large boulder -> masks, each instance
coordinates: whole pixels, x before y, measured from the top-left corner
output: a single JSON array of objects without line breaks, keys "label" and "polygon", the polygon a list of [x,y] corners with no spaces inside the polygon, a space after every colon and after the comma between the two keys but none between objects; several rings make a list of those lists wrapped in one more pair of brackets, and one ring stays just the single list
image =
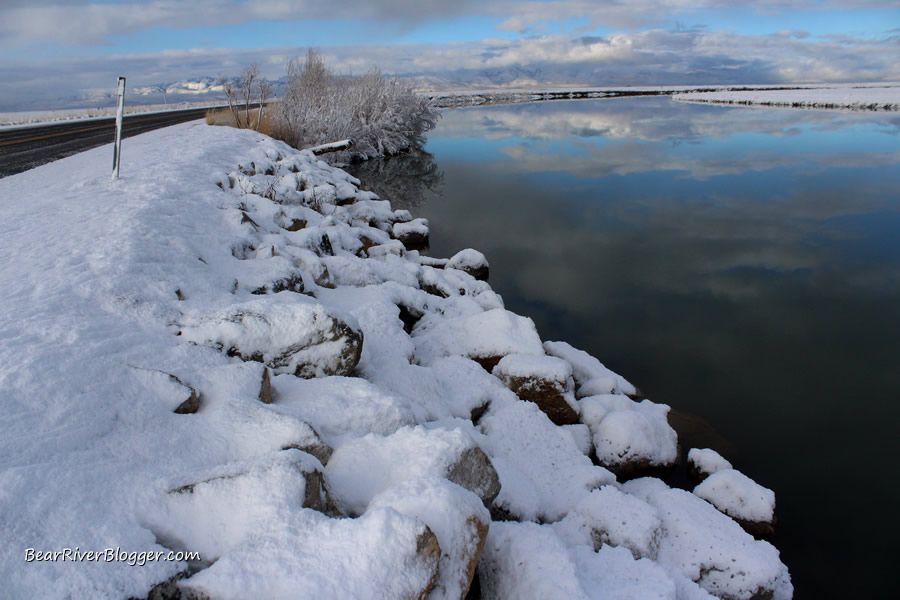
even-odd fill
[{"label": "large boulder", "polygon": [[678,573],[696,583],[714,596],[727,600],[786,600],[792,596],[793,589],[787,569],[780,559],[778,550],[767,542],[756,540],[746,532],[734,521],[697,496],[683,490],[671,489],[658,479],[645,478],[630,481],[623,485],[623,491],[639,497],[656,509],[661,521],[663,534],[660,541],[657,562],[668,571]]},{"label": "large boulder", "polygon": [[374,496],[405,481],[428,476],[448,479],[476,494],[489,507],[500,490],[500,480],[486,454],[477,447],[468,433],[459,429],[431,429],[421,426],[401,428],[389,436],[370,434],[343,444],[332,455],[327,468],[328,476],[347,511],[352,514],[362,514]]},{"label": "large boulder", "polygon": [[702,481],[714,473],[721,470],[733,468],[731,463],[714,450],[707,448],[702,449],[698,448],[693,448],[689,450],[687,457],[689,475],[697,480]]},{"label": "large boulder", "polygon": [[355,320],[351,316],[338,313],[306,297],[281,293],[256,300],[233,305],[212,315],[205,315],[181,329],[181,335],[185,340],[213,346],[231,355],[264,363],[278,374],[287,373],[306,378],[334,375],[351,375],[362,354],[363,334]]},{"label": "large boulder", "polygon": [[246,600],[250,589],[252,597],[276,600],[292,598],[351,598],[361,600],[379,600],[385,598],[401,600],[425,600],[438,581],[442,552],[437,536],[425,523],[388,507],[378,507],[355,519],[331,519],[306,512],[273,514],[273,529],[255,535],[240,547],[220,558],[211,566],[179,584],[182,589],[218,600]]},{"label": "large boulder", "polygon": [[413,335],[416,344],[417,356],[424,365],[444,356],[465,356],[481,364],[486,370],[491,371],[504,356],[515,353],[544,356],[540,339],[533,321],[501,308],[494,309],[454,318],[438,318],[427,315],[420,323]]},{"label": "large boulder", "polygon": [[623,493],[610,484],[593,491],[573,508],[563,520],[553,524],[555,531],[571,546],[580,544],[591,545],[596,552],[604,545],[624,547],[628,549],[635,559],[644,558],[656,560],[662,535],[661,522],[656,509],[637,497]]},{"label": "large boulder", "polygon": [[615,482],[615,477],[610,471],[594,464],[579,448],[574,438],[565,428],[554,425],[535,404],[512,398],[506,402],[501,399],[494,400],[478,424],[485,437],[479,442],[488,454],[499,475],[502,487],[492,507],[493,520],[512,519],[551,522],[561,519],[593,489]]},{"label": "large boulder", "polygon": [[490,524],[490,514],[476,495],[442,478],[424,477],[405,481],[377,495],[367,509],[390,508],[425,523],[436,535],[441,551],[441,558],[437,578],[429,596],[430,600],[464,600],[471,585]]},{"label": "large boulder", "polygon": [[467,273],[476,279],[486,281],[489,275],[489,264],[484,254],[471,248],[467,248],[453,255],[446,263],[445,268],[460,270]]},{"label": "large boulder", "polygon": [[775,513],[775,495],[773,491],[760,485],[742,473],[734,469],[720,469],[708,476],[704,481],[694,488],[693,493],[699,497],[709,502],[719,510],[732,518],[751,534],[760,537],[769,537],[774,533]]},{"label": "large boulder", "polygon": [[159,506],[147,515],[147,523],[161,543],[172,548],[187,549],[198,552],[204,562],[209,563],[239,547],[255,535],[272,527],[272,518],[281,511],[310,508],[321,513],[337,516],[341,514],[326,485],[319,461],[307,454],[295,449],[273,453],[243,464],[230,465],[208,475],[174,488],[164,495]]},{"label": "large boulder", "polygon": [[489,508],[499,493],[501,488],[499,477],[489,458],[480,447],[475,446],[463,450],[455,461],[447,468],[445,476],[450,481],[476,494],[482,501],[485,506]]},{"label": "large boulder", "polygon": [[676,582],[658,565],[646,559],[635,560],[626,548],[603,546],[598,552],[584,544],[567,547],[550,526],[531,523],[495,522],[491,527],[479,569],[482,596],[483,600],[530,599],[553,600],[673,600],[693,597],[688,595],[681,596]]},{"label": "large boulder", "polygon": [[429,231],[428,220],[423,218],[418,218],[407,222],[397,222],[393,224],[392,231],[394,238],[400,241],[408,248],[421,248],[427,246],[429,242]]},{"label": "large boulder", "polygon": [[557,425],[575,424],[579,421],[573,392],[572,369],[569,363],[561,359],[549,356],[510,354],[501,359],[491,373],[499,378],[522,400],[533,402]]},{"label": "large boulder", "polygon": [[582,421],[590,428],[593,438],[595,455],[599,463],[614,472],[621,478],[628,478],[652,469],[673,467],[678,458],[677,434],[669,425],[666,417],[669,409],[667,405],[653,403],[648,400],[636,402],[623,395],[606,394],[579,399]]},{"label": "large boulder", "polygon": [[631,397],[636,397],[639,393],[635,387],[621,376],[607,368],[597,359],[586,352],[575,348],[565,342],[556,342],[548,341],[543,344],[544,351],[549,355],[564,359],[572,365],[575,382],[577,386],[576,394],[579,398],[587,396],[603,394],[622,394]]}]

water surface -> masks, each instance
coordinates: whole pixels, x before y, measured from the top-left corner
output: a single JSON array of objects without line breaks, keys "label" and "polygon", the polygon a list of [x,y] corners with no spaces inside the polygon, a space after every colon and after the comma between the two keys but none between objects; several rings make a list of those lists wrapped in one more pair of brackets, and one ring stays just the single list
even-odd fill
[{"label": "water surface", "polygon": [[706,423],[693,442],[717,448],[739,469],[777,493],[777,539],[796,586],[796,598],[877,597],[893,569],[900,489],[892,472],[899,453],[900,388],[900,115],[692,105],[661,98],[628,98],[469,108],[447,111],[426,146],[435,159],[407,161],[415,175],[404,181],[402,160],[389,167],[392,190],[384,195],[398,206],[406,196],[413,214],[431,219],[431,255],[448,256],[467,246],[484,251],[491,263],[491,283],[509,309],[534,318],[543,339],[567,341],[589,352],[636,384],[649,398],[700,417]]}]

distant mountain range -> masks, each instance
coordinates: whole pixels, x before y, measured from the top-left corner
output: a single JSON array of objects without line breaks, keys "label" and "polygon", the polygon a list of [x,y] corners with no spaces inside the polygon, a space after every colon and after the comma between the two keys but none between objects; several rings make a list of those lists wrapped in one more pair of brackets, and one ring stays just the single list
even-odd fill
[{"label": "distant mountain range", "polygon": [[[580,63],[567,65],[534,63],[529,65],[492,69],[462,69],[432,73],[419,73],[401,76],[418,90],[435,92],[475,90],[544,88],[573,86],[644,85],[648,81],[653,81],[654,85],[673,85],[690,81],[694,84],[730,84],[734,75],[724,72],[699,69],[693,72],[667,74],[651,73],[637,66],[625,70],[608,68],[592,63]],[[226,100],[223,88],[218,77],[202,76],[178,81],[126,88],[126,102],[143,105]],[[27,108],[11,106],[6,110],[43,110],[105,107],[114,106],[116,99],[115,89],[83,90],[73,95],[29,102]],[[280,94],[286,82],[286,76],[271,82],[276,96]],[[771,78],[762,71],[756,81],[762,84]]]},{"label": "distant mountain range", "polygon": [[[546,79],[540,69],[515,68],[483,70],[478,72],[464,71],[445,73],[440,75],[424,74],[404,76],[416,89],[426,91],[504,88],[508,87],[523,88],[536,87],[551,82]],[[126,88],[126,102],[141,105],[225,100],[225,92],[218,77],[203,76],[178,81]],[[50,109],[63,108],[67,109],[105,107],[114,105],[116,101],[116,89],[82,90],[75,94],[30,104],[30,108]],[[277,97],[286,83],[286,76],[270,82]]]}]

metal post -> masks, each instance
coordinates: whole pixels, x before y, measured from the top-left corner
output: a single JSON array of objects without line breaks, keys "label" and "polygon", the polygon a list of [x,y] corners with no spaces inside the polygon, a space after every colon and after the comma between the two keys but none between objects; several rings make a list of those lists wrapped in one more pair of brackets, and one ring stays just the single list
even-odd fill
[{"label": "metal post", "polygon": [[116,119],[116,135],[115,139],[112,178],[117,179],[119,174],[121,151],[121,136],[124,107],[125,77],[118,77],[118,105]]}]

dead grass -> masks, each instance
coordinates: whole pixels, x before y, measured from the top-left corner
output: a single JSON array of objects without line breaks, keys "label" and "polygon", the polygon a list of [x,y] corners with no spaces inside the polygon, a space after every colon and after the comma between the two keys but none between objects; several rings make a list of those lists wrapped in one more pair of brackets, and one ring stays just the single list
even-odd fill
[{"label": "dead grass", "polygon": [[[260,131],[266,135],[272,136],[276,126],[271,107],[263,109],[261,121],[257,127],[259,113],[257,109],[250,110],[249,128]],[[230,109],[226,107],[208,110],[206,114],[206,124],[211,125],[237,127],[234,116]],[[244,111],[241,111],[242,119]]]}]

